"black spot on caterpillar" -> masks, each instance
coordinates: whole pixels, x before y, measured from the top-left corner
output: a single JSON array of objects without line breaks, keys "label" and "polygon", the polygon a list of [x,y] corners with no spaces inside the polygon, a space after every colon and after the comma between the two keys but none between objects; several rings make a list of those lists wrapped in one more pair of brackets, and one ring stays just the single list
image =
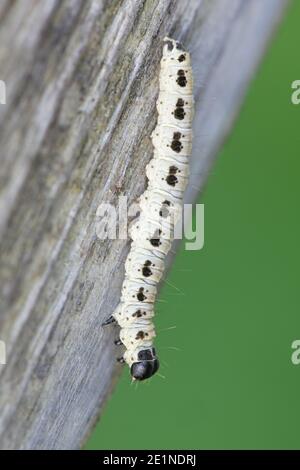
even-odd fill
[{"label": "black spot on caterpillar", "polygon": [[141,287],[138,292],[137,295],[137,299],[141,302],[142,302],[147,298],[144,294],[144,289],[145,288]]},{"label": "black spot on caterpillar", "polygon": [[180,71],[179,69],[177,73],[178,77],[176,81],[180,87],[186,87],[187,83],[187,80],[185,75],[185,71],[181,69]]},{"label": "black spot on caterpillar", "polygon": [[152,236],[150,240],[151,245],[154,247],[159,247],[159,246],[161,243],[160,239],[161,233],[162,231],[159,229],[158,228]]},{"label": "black spot on caterpillar", "polygon": [[152,270],[151,272],[150,266],[152,265],[151,261],[147,260],[149,261],[146,261],[144,265],[142,270],[143,276],[148,277],[150,277],[152,274]]},{"label": "black spot on caterpillar", "polygon": [[172,150],[176,152],[176,153],[180,153],[183,147],[181,141],[180,143],[181,133],[179,132],[174,132],[173,137],[173,139],[171,145]]},{"label": "black spot on caterpillar", "polygon": [[141,310],[138,310],[132,314],[133,317],[137,317],[138,318],[142,317],[142,315],[143,315]]},{"label": "black spot on caterpillar", "polygon": [[167,183],[171,186],[175,187],[175,186],[178,182],[178,178],[174,175],[168,175],[166,179]]}]

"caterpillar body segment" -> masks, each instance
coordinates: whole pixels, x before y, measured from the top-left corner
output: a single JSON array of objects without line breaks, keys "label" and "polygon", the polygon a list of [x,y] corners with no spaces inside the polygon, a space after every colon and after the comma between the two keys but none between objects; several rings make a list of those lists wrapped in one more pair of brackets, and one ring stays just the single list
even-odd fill
[{"label": "caterpillar body segment", "polygon": [[121,328],[126,327],[133,324],[138,324],[143,323],[145,319],[148,321],[154,317],[154,309],[152,303],[144,303],[141,306],[140,303],[126,303],[120,302],[118,306],[114,312],[113,315],[115,319],[118,323]]},{"label": "caterpillar body segment", "polygon": [[[134,249],[142,247],[152,252],[154,247],[156,256],[162,259],[167,255],[171,248],[172,242],[170,239],[164,238],[160,235],[159,230],[155,229],[154,231],[146,231],[148,230],[137,231],[137,236],[138,240],[137,242],[133,241],[132,246]],[[134,231],[132,231],[134,237]]]},{"label": "caterpillar body segment", "polygon": [[156,284],[160,281],[163,275],[164,271],[165,264],[163,259],[157,256],[153,250],[151,252],[146,250],[142,247],[137,246],[135,250],[128,256],[126,261],[125,268],[126,272],[130,272],[133,279],[147,279],[147,282]]},{"label": "caterpillar body segment", "polygon": [[149,180],[149,184],[150,188],[153,187],[167,191],[171,189],[178,191],[184,192],[187,186],[188,182],[189,172],[189,168],[188,164],[169,161],[163,158],[158,158],[150,160],[152,161],[147,165],[146,170],[146,174]]},{"label": "caterpillar body segment", "polygon": [[152,284],[145,280],[142,282],[131,277],[131,275],[127,275],[123,283],[122,290],[121,301],[125,303],[135,302],[146,303],[154,303],[157,294],[157,290],[156,286]]},{"label": "caterpillar body segment", "polygon": [[152,133],[151,137],[154,148],[154,154],[158,156],[158,157],[162,155],[169,156],[172,158],[189,157],[191,153],[192,147],[192,129],[186,129],[183,131],[176,126],[166,125],[161,125],[159,129],[156,128]]},{"label": "caterpillar body segment", "polygon": [[171,95],[171,100],[164,97],[161,99],[166,101],[160,101],[160,105],[157,107],[159,111],[164,117],[159,118],[158,121],[159,124],[167,124],[171,126],[176,126],[180,131],[184,133],[184,130],[189,129],[189,122],[193,116],[193,105],[192,101],[187,98],[189,97],[182,98],[178,98],[178,95]]},{"label": "caterpillar body segment", "polygon": [[177,200],[167,196],[163,193],[157,189],[152,190],[148,190],[144,192],[139,201],[139,205],[143,213],[149,213],[149,218],[153,220],[166,222],[167,224],[171,224],[175,225],[180,218],[182,213],[182,206]]}]

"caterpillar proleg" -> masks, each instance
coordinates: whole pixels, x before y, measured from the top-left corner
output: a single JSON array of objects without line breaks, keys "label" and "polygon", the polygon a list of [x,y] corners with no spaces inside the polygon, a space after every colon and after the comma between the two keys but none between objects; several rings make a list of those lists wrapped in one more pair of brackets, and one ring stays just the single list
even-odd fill
[{"label": "caterpillar proleg", "polygon": [[170,249],[173,238],[174,226],[181,213],[183,193],[188,183],[189,171],[189,160],[192,145],[193,91],[193,81],[190,57],[181,44],[173,39],[165,38],[163,48],[159,81],[159,94],[157,102],[158,119],[156,127],[151,136],[154,148],[154,156],[145,169],[149,185],[140,198],[140,216],[133,224],[130,230],[130,236],[132,240],[131,248],[125,264],[125,277],[122,288],[121,301],[112,315],[105,323],[106,324],[116,320],[121,328],[120,338],[115,344],[123,344],[126,350],[121,360],[129,365],[133,379],[143,380],[152,376],[159,369],[159,362],[153,344],[155,333],[153,321],[155,300],[157,292],[157,283],[161,280],[164,270],[164,259]]}]

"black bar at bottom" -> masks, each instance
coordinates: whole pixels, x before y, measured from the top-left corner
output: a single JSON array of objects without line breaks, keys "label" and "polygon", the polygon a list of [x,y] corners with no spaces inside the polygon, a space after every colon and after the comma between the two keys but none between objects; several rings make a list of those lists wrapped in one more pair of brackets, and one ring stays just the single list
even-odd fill
[{"label": "black bar at bottom", "polygon": [[49,465],[57,463],[76,464],[89,464],[93,468],[115,466],[122,466],[125,468],[136,468],[147,465],[148,467],[155,466],[183,466],[191,468],[200,468],[207,463],[217,463],[220,469],[228,463],[271,463],[275,458],[277,464],[281,462],[286,466],[288,460],[294,460],[299,462],[299,450],[272,450],[268,451],[262,450],[236,450],[238,451],[230,450],[163,450],[124,450],[75,451],[63,450],[26,450],[24,451],[9,451],[5,456],[5,460],[21,463],[23,465],[27,463],[36,463],[44,465]]}]

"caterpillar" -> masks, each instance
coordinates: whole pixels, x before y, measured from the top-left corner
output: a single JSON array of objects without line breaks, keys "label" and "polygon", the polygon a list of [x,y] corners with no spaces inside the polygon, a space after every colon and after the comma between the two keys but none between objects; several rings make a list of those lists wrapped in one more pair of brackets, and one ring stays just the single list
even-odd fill
[{"label": "caterpillar", "polygon": [[114,344],[125,345],[126,351],[118,360],[129,365],[132,378],[136,380],[143,380],[152,376],[159,369],[159,361],[153,343],[155,332],[153,321],[154,313],[154,304],[157,292],[157,285],[164,274],[164,260],[171,247],[175,223],[181,214],[183,194],[188,183],[189,171],[189,160],[192,145],[193,91],[193,80],[190,55],[179,42],[167,37],[163,42],[163,50],[159,80],[159,94],[157,102],[158,119],[156,127],[151,136],[155,154],[145,169],[148,180],[148,187],[139,199],[140,213],[139,218],[131,226],[129,235],[132,240],[131,248],[125,264],[125,274],[120,302],[113,314],[105,321],[103,326],[116,321],[120,327],[120,337]]}]

